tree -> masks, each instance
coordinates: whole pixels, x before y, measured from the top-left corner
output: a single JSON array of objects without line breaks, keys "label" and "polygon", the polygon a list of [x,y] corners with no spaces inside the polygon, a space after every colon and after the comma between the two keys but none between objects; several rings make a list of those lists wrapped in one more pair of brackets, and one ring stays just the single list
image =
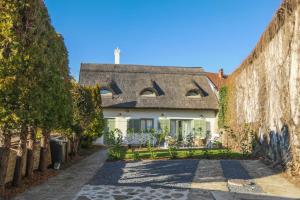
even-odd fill
[{"label": "tree", "polygon": [[[18,67],[15,72],[16,80],[16,89],[18,89],[18,93],[17,106],[14,107],[14,111],[20,120],[19,125],[18,134],[20,138],[13,182],[13,185],[17,186],[21,185],[22,171],[24,164],[24,157],[26,150],[26,143],[29,127],[31,130],[30,139],[35,140],[34,129],[41,117],[38,105],[39,98],[44,92],[38,84],[39,79],[41,78],[40,73],[43,68],[44,58],[44,50],[47,49],[46,42],[48,40],[47,35],[49,28],[49,18],[43,2],[39,0],[27,0],[22,2],[16,1],[10,1],[9,3],[13,2],[18,8],[17,12],[13,13],[18,16],[17,20],[15,21],[13,30],[15,37],[13,41],[19,44],[18,54],[19,60],[17,60],[18,64]],[[28,164],[29,169],[27,171],[27,175],[31,176],[33,168],[33,148],[34,142],[30,141],[29,143]]]},{"label": "tree", "polygon": [[90,88],[87,89],[92,93],[92,98],[94,110],[94,113],[92,113],[92,118],[88,126],[83,133],[85,133],[83,135],[88,141],[88,145],[95,139],[100,137],[103,135],[104,127],[104,123],[102,106],[102,102],[101,97],[99,84],[94,87]]},{"label": "tree", "polygon": [[[24,42],[20,36],[19,32],[22,25],[22,16],[20,12],[25,6],[24,2],[8,1],[2,0],[4,1],[0,1],[0,67],[0,119],[0,124],[3,140],[4,141],[1,147],[1,152],[0,156],[1,160],[0,167],[0,190],[4,191],[5,180],[9,155],[11,138],[13,133],[16,133],[20,128],[21,121],[20,112],[23,106],[19,100],[23,98],[26,92],[22,93],[20,85],[26,81],[24,74],[27,70],[28,58],[22,46]],[[20,151],[18,151],[18,158],[20,155]],[[22,144],[20,148],[24,148]],[[21,130],[24,130],[22,126]]]},{"label": "tree", "polygon": [[70,92],[71,86],[69,74],[68,61],[67,56],[68,54],[63,41],[62,37],[58,35],[53,29],[48,32],[52,33],[48,41],[48,48],[46,52],[50,59],[46,64],[45,70],[41,73],[43,78],[40,81],[39,85],[43,87],[44,95],[41,96],[40,100],[42,119],[40,122],[40,126],[42,129],[41,148],[41,152],[39,170],[44,171],[47,167],[47,162],[46,157],[48,152],[49,140],[51,130],[57,129],[64,128],[68,127],[71,122],[72,107],[71,102],[71,94]]},{"label": "tree", "polygon": [[73,83],[72,91],[73,111],[73,127],[72,125],[73,130],[76,134],[77,141],[78,145],[79,148],[79,144],[82,139],[85,139],[84,135],[88,135],[91,128],[90,125],[93,119],[94,119],[95,111],[93,100],[92,92],[91,88],[78,85],[74,80]]},{"label": "tree", "polygon": [[[0,155],[1,162],[0,167],[0,186],[3,190],[6,173],[8,154],[10,146],[10,138],[12,134],[18,134],[20,137],[20,143],[18,149],[14,180],[14,185],[21,185],[21,170],[24,164],[23,162],[26,149],[26,141],[29,129],[30,130],[27,172],[28,177],[32,174],[33,166],[33,158],[32,154],[34,145],[36,128],[39,126],[43,128],[43,136],[48,137],[51,129],[59,127],[66,127],[70,120],[68,117],[71,110],[71,102],[69,74],[67,52],[62,37],[56,33],[51,25],[47,11],[43,1],[39,0],[1,0],[0,3],[0,92],[0,128],[5,142],[2,153]],[[41,170],[45,169],[44,155],[46,151],[42,147],[41,160]],[[44,139],[41,144],[47,144],[48,139]]]}]

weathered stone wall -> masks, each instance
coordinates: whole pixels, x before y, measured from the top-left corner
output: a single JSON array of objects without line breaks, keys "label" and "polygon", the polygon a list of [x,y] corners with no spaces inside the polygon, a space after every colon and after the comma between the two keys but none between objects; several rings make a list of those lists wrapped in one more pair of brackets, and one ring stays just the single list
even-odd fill
[{"label": "weathered stone wall", "polygon": [[[300,173],[300,68],[300,0],[285,0],[262,36],[256,47],[253,51],[237,70],[230,75],[226,83],[228,90],[228,105],[226,119],[228,126],[235,130],[241,129],[244,124],[248,124],[255,131],[258,144],[256,147],[255,152],[277,163],[284,164],[291,172]],[[233,134],[238,133],[240,135],[241,131],[233,131]],[[238,144],[234,147],[238,148]]]}]

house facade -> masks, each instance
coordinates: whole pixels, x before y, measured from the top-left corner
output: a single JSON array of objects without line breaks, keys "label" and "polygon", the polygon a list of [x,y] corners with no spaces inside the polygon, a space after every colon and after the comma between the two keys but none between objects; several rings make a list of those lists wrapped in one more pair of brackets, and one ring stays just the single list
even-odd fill
[{"label": "house facade", "polygon": [[[137,65],[110,64],[81,64],[79,83],[85,86],[93,86],[97,84],[100,86],[102,99],[104,117],[107,123],[107,131],[111,131],[117,129],[122,133],[124,143],[135,143],[146,135],[148,130],[163,131],[168,131],[168,134],[173,137],[184,139],[187,135],[192,133],[196,138],[203,139],[209,134],[217,132],[217,120],[218,104],[217,91],[214,84],[209,79],[204,71],[201,67],[194,68],[182,67],[155,66]],[[137,134],[134,140],[129,139],[129,133]],[[99,141],[105,144],[105,138]]]}]

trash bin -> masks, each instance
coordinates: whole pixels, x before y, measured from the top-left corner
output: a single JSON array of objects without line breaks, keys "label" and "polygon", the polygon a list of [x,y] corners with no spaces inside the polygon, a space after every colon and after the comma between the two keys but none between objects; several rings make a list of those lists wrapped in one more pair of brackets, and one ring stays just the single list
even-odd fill
[{"label": "trash bin", "polygon": [[60,137],[54,137],[56,138],[51,138],[50,141],[51,155],[53,167],[55,169],[59,169],[62,163],[64,163],[65,159],[66,149],[67,142],[64,138]]}]

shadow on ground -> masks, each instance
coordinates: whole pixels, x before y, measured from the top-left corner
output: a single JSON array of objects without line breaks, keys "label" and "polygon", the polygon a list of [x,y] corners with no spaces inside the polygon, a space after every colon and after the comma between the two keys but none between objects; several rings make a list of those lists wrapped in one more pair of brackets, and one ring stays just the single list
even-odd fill
[{"label": "shadow on ground", "polygon": [[[197,168],[199,161],[191,159],[189,160],[167,160],[131,162],[118,161],[116,162],[107,162],[87,184],[91,187],[101,186],[105,191],[105,188],[110,188],[110,190],[121,190],[122,195],[128,199],[136,199],[137,196],[126,193],[127,190],[137,194],[133,191],[143,191],[142,188],[151,188],[160,190],[163,193],[169,190],[188,192],[188,199],[212,199],[217,200],[222,199],[226,200],[237,199],[251,200],[255,199],[266,200],[279,200],[300,199],[300,198],[290,198],[274,196],[270,196],[259,193],[250,193],[221,191],[216,188],[206,189],[196,189],[191,187]],[[234,160],[221,160],[220,165],[222,175],[219,174],[209,173],[203,175],[204,179],[203,180],[204,183],[210,183],[232,179],[251,179],[251,177],[241,164],[240,161]],[[174,198],[170,195],[166,195],[163,199],[181,199],[179,198]],[[266,174],[270,175],[275,174],[275,171],[269,170],[272,171]],[[156,197],[152,199],[161,199]],[[287,193],[289,192],[287,187]],[[125,193],[122,192],[123,189]]]}]

